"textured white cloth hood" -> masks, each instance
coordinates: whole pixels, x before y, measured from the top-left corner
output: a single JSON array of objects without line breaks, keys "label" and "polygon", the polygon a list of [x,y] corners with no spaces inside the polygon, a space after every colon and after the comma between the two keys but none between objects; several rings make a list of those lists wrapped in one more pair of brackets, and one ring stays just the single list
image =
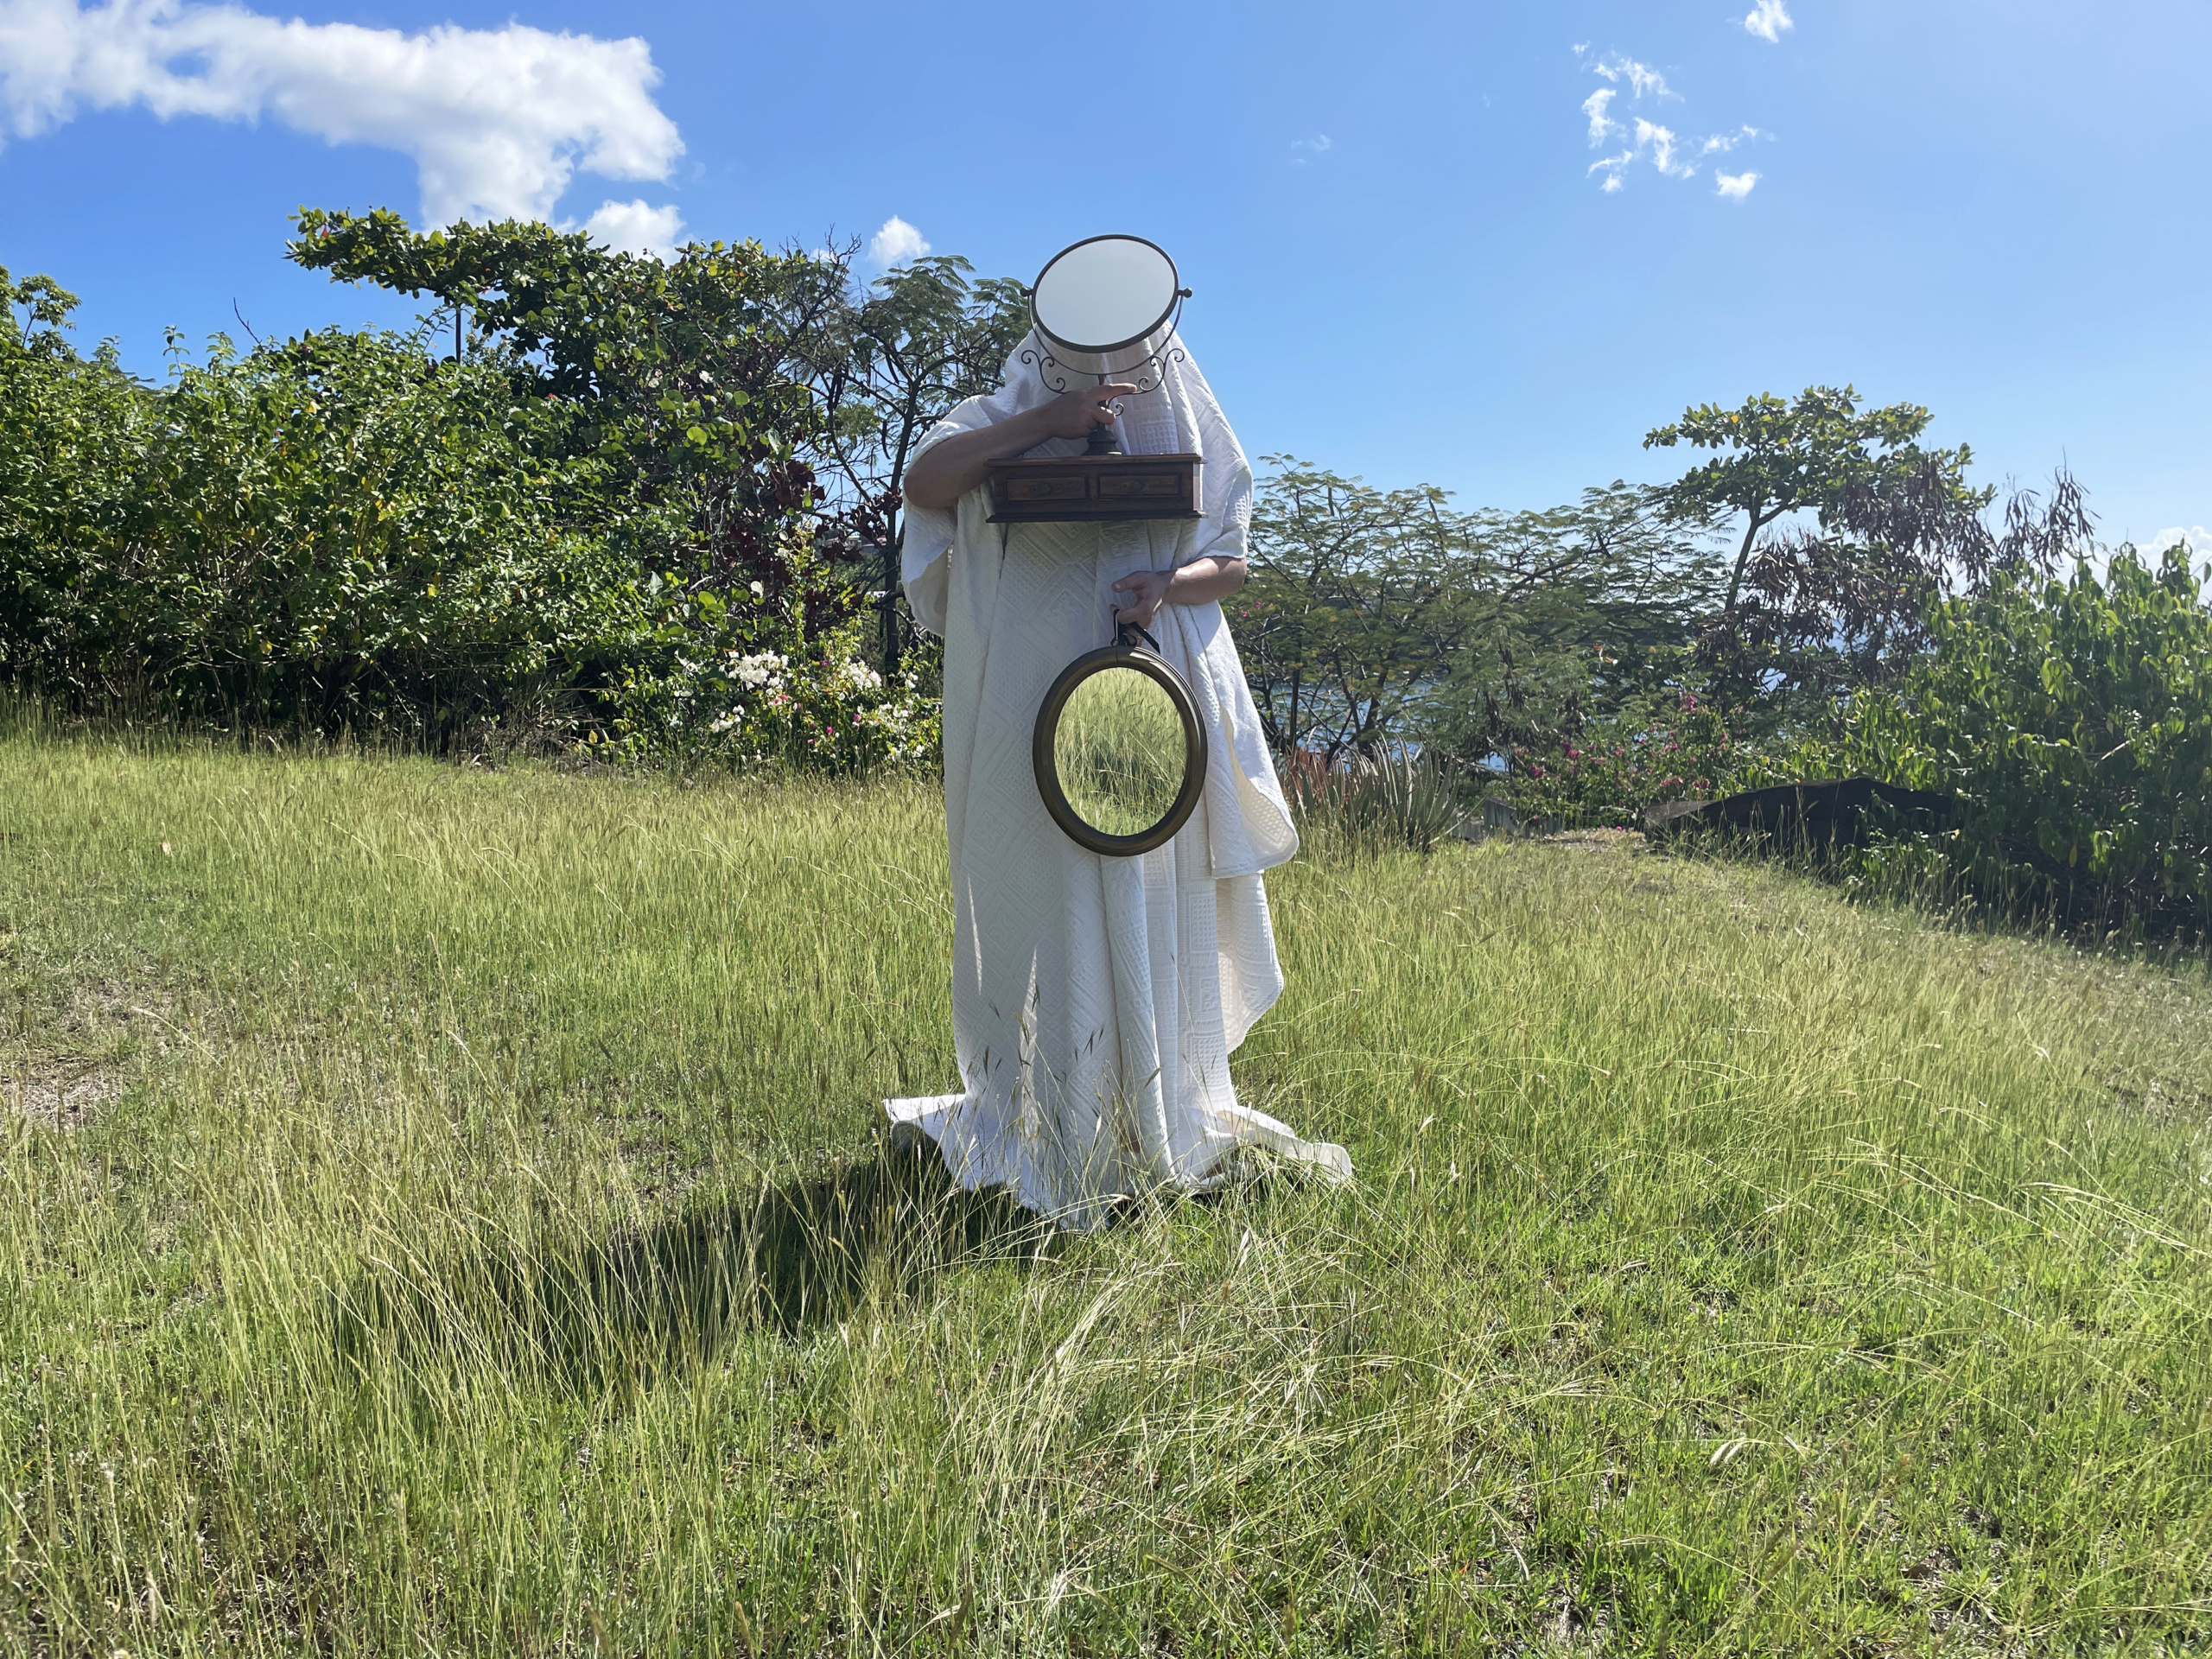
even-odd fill
[{"label": "textured white cloth hood", "polygon": [[[1151,626],[1164,656],[1188,680],[1209,733],[1207,834],[1215,878],[1256,873],[1288,861],[1299,842],[1242,667],[1219,604],[1164,606]],[[1103,569],[1177,569],[1203,556],[1246,558],[1253,490],[1251,468],[1209,385],[1185,347],[1165,350],[1157,387],[1122,399],[1116,431],[1126,454],[1198,454],[1198,519],[1100,523]],[[999,556],[1004,533],[1021,534],[1025,526],[988,526],[988,497],[980,486],[955,509],[907,508],[902,550],[902,573],[909,608],[919,626],[941,635],[946,632],[950,558],[964,536],[975,556]],[[961,403],[917,443],[914,458],[947,437],[993,425],[1057,397],[1039,377],[1034,360],[1052,350],[1033,330],[1007,359],[997,392]],[[1056,352],[1071,387],[1099,372],[1096,359]],[[1072,456],[1086,448],[1081,439],[1052,439],[1027,452],[1033,456]]]}]

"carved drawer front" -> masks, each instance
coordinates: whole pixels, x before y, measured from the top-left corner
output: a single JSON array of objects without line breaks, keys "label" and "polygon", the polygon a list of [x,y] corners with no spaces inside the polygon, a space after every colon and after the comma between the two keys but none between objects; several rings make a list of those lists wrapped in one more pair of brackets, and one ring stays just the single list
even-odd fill
[{"label": "carved drawer front", "polygon": [[1098,480],[1101,499],[1128,498],[1178,498],[1182,493],[1182,479],[1173,473],[1104,474]]},{"label": "carved drawer front", "polygon": [[1077,456],[992,462],[988,470],[993,523],[1035,523],[1197,518],[1197,471],[1201,458],[1194,454],[1170,454]]},{"label": "carved drawer front", "polygon": [[1006,480],[1005,499],[1018,502],[1082,501],[1086,498],[1086,480],[1081,475],[1015,477]]}]

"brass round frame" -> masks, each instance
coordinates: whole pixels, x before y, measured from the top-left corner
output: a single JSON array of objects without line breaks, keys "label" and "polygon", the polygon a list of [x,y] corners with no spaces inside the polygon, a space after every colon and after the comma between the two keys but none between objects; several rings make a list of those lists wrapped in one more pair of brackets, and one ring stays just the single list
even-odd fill
[{"label": "brass round frame", "polygon": [[[1104,856],[1135,856],[1166,844],[1189,821],[1203,790],[1208,758],[1207,736],[1190,689],[1179,673],[1158,653],[1136,645],[1118,643],[1084,653],[1071,663],[1054,681],[1041,706],[1033,734],[1033,763],[1039,794],[1056,824],[1077,844]],[[1185,731],[1186,767],[1181,787],[1166,815],[1148,830],[1120,836],[1101,831],[1082,818],[1068,801],[1058,776],[1053,747],[1058,718],[1067,701],[1084,680],[1109,667],[1129,667],[1143,673],[1162,687],[1175,705]]]}]

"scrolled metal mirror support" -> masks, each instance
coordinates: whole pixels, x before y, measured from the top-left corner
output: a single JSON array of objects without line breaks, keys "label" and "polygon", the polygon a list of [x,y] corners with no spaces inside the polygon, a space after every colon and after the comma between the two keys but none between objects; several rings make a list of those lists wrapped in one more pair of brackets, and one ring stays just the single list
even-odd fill
[{"label": "scrolled metal mirror support", "polygon": [[1173,343],[1184,303],[1191,296],[1190,289],[1179,289],[1173,308],[1164,322],[1165,331],[1161,345],[1126,370],[1106,372],[1075,369],[1061,362],[1051,351],[1040,346],[1026,346],[1018,354],[1018,360],[1034,368],[1045,387],[1057,393],[1071,390],[1071,377],[1089,377],[1100,385],[1118,380],[1134,383],[1141,394],[1155,390],[1162,383],[1166,365],[1186,360],[1182,347]]}]

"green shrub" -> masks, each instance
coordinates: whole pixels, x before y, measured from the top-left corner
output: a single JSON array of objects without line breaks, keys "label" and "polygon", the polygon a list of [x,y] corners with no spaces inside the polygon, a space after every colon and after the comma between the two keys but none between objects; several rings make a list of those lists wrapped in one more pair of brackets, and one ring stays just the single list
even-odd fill
[{"label": "green shrub", "polygon": [[2212,925],[2212,612],[2182,547],[2167,550],[2155,572],[2130,550],[2113,558],[2103,581],[2082,565],[2068,582],[2005,579],[1984,596],[1942,603],[1931,614],[1932,653],[1892,691],[1861,694],[1847,715],[1839,758],[1842,766],[1910,787],[1953,792],[1960,803],[1953,828],[1941,834],[1900,837],[1867,855],[1870,874],[1940,876],[1986,899],[2073,921],[2094,918]]},{"label": "green shrub", "polygon": [[594,461],[553,457],[565,416],[559,405],[517,398],[496,363],[435,364],[407,336],[332,331],[238,356],[220,340],[205,365],[181,365],[161,389],[134,382],[111,360],[0,340],[0,675],[79,708],[198,715],[235,725],[372,726],[432,711],[497,710],[513,696],[600,678],[655,627],[656,609],[600,499]]},{"label": "green shrub", "polygon": [[798,507],[715,517],[716,534],[701,530],[702,489],[683,477],[655,483],[601,442],[591,408],[543,389],[497,341],[461,362],[433,359],[418,337],[330,331],[240,355],[219,339],[205,365],[180,364],[163,387],[134,381],[106,352],[86,360],[61,336],[74,299],[42,277],[14,284],[0,271],[4,298],[31,315],[0,332],[0,679],[75,712],[213,721],[229,728],[374,731],[444,749],[461,734],[514,715],[632,764],[668,757],[840,771],[935,759],[938,746],[933,659],[925,654],[890,685],[864,659],[869,602]]},{"label": "green shrub", "polygon": [[1687,687],[1679,691],[1674,716],[1663,723],[1623,719],[1589,722],[1578,738],[1549,751],[1516,747],[1510,753],[1502,791],[1525,820],[1548,819],[1583,827],[1637,827],[1648,806],[1672,800],[1711,798],[1794,777],[1791,756],[1753,740],[1744,710],[1726,710]]}]

